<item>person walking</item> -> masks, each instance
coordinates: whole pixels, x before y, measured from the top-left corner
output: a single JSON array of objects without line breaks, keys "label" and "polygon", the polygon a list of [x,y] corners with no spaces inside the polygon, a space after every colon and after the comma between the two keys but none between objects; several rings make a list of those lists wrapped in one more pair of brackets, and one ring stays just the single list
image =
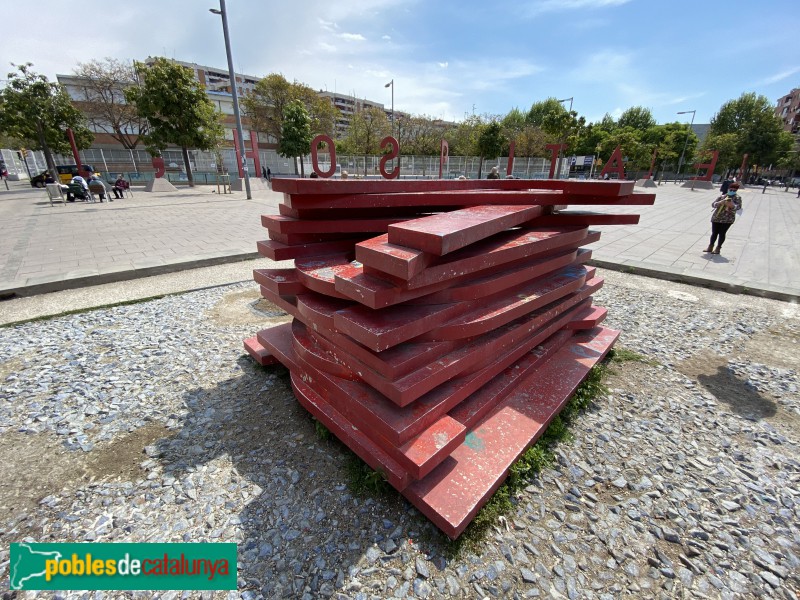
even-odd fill
[{"label": "person walking", "polygon": [[[715,254],[720,254],[721,248],[726,238],[726,234],[728,230],[735,221],[736,213],[742,209],[742,198],[738,195],[739,187],[739,183],[732,183],[726,193],[715,200],[712,204],[713,211],[711,219],[712,229],[709,245],[705,252]],[[716,248],[714,248],[715,241],[717,244]]]},{"label": "person walking", "polygon": [[272,174],[270,168],[267,168],[266,173],[266,178],[269,183],[271,183]]},{"label": "person walking", "polygon": [[267,174],[266,167],[262,165],[261,171],[262,169],[262,175],[265,180],[268,179]]}]

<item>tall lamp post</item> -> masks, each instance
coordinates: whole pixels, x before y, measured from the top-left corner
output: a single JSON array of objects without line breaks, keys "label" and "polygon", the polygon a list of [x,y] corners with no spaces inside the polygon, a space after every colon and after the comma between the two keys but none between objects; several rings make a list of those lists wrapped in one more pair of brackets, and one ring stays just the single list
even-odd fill
[{"label": "tall lamp post", "polygon": [[676,113],[680,115],[692,113],[692,116],[689,131],[688,129],[687,134],[683,149],[679,161],[678,170],[676,174],[676,180],[681,171],[684,160],[685,155],[685,151],[687,147],[690,134],[692,130],[693,122],[695,116],[696,110],[689,111],[683,111]]},{"label": "tall lamp post", "polygon": [[225,4],[225,0],[220,0],[220,9],[209,9],[209,11],[222,17],[223,28],[227,57],[235,120],[239,140],[241,165],[243,169],[247,200],[252,199],[248,168],[240,114],[239,108],[237,88],[233,64]]},{"label": "tall lamp post", "polygon": [[385,88],[392,87],[391,94],[391,123],[392,135],[394,138],[394,83],[393,78],[389,83],[385,84]]},{"label": "tall lamp post", "polygon": [[[558,167],[556,175],[556,179],[560,179],[560,173],[562,161],[561,156],[561,144],[559,144]],[[569,113],[571,117],[572,108],[574,97],[558,100],[559,104],[565,102],[568,100],[570,102]],[[562,144],[564,140],[562,136]]]}]

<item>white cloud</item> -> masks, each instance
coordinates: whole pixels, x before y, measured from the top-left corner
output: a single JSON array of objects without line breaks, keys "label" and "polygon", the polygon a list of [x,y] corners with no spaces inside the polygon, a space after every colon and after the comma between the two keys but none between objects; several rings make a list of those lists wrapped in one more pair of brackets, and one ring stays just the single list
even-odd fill
[{"label": "white cloud", "polygon": [[623,5],[633,0],[538,0],[531,3],[524,12],[528,17],[533,17],[542,14],[552,12],[579,11],[581,10],[600,9]]},{"label": "white cloud", "polygon": [[765,78],[756,82],[756,85],[762,86],[765,85],[770,85],[784,80],[800,72],[800,67],[794,67],[796,68],[787,69],[771,76]]},{"label": "white cloud", "polygon": [[437,63],[440,68],[446,69],[447,68],[449,63],[446,60],[445,62],[441,62]]},{"label": "white cloud", "polygon": [[349,33],[343,33],[337,36],[347,41],[366,41],[366,39],[363,35],[359,34]]},{"label": "white cloud", "polygon": [[388,35],[384,35],[380,38],[383,40],[387,41],[391,41],[392,37]]},{"label": "white cloud", "polygon": [[332,32],[337,29],[338,29],[338,25],[334,22],[326,21],[320,18],[318,21],[320,25],[323,30]]}]

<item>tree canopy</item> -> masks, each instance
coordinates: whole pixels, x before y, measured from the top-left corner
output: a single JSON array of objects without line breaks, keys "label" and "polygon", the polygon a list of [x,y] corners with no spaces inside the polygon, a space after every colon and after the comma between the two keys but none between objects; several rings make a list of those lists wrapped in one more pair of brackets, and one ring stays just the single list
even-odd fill
[{"label": "tree canopy", "polygon": [[311,128],[311,120],[302,102],[298,100],[293,100],[286,105],[283,116],[281,141],[277,152],[283,157],[300,157],[300,175],[304,176],[303,156],[309,152],[312,139]]},{"label": "tree canopy", "polygon": [[135,106],[126,101],[124,91],[128,87],[139,85],[139,75],[132,64],[107,57],[104,61],[94,60],[84,63],[79,63],[74,74],[81,79],[80,86],[83,96],[77,103],[91,125],[97,130],[109,134],[127,149],[135,149],[139,142],[139,136],[147,134],[148,124],[146,119],[139,116]]},{"label": "tree canopy", "polygon": [[380,143],[382,139],[391,133],[391,125],[384,111],[374,107],[358,111],[352,117],[347,137],[337,146],[337,150],[346,154],[361,155],[365,157],[364,166],[364,175],[367,176],[367,165],[366,157],[371,154],[375,155],[381,152]]},{"label": "tree canopy", "polygon": [[267,134],[271,137],[270,141],[280,145],[285,108],[293,101],[300,101],[304,106],[310,118],[310,127],[312,134],[320,134],[333,135],[336,116],[338,112],[327,98],[322,98],[310,87],[296,81],[291,83],[281,74],[272,73],[257,82],[252,92],[244,97],[242,102],[246,116],[250,119],[256,129]]},{"label": "tree canopy", "polygon": [[84,149],[90,147],[94,137],[86,125],[82,114],[72,105],[68,94],[59,84],[50,82],[46,77],[33,71],[31,63],[16,66],[16,71],[8,74],[8,84],[0,93],[0,128],[10,137],[28,145],[31,149],[42,150],[51,173],[57,173],[53,153],[70,154],[70,147],[66,133],[67,128],[72,129],[78,149]]},{"label": "tree canopy", "polygon": [[149,130],[142,138],[150,154],[159,155],[170,144],[179,146],[182,151],[186,171],[190,186],[195,185],[187,149],[214,150],[224,137],[220,114],[206,94],[203,86],[196,80],[191,70],[165,58],[158,57],[149,65],[135,61],[134,66],[140,78],[140,85],[130,87],[125,90],[125,99],[136,107],[138,117],[148,120]]}]

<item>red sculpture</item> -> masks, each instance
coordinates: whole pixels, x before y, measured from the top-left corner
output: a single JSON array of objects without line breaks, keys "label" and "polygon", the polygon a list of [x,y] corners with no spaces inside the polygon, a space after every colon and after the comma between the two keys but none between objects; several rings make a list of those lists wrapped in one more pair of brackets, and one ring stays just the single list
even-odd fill
[{"label": "red sculpture", "polygon": [[260,331],[243,345],[259,364],[279,362],[289,369],[297,400],[449,536],[457,538],[505,477],[511,464],[538,438],[587,374],[612,346],[619,332],[599,326],[607,311],[592,304],[592,296],[604,283],[586,263],[592,252],[581,247],[600,239],[589,225],[637,223],[638,216],[576,211],[551,212],[554,205],[645,205],[654,203],[653,194],[632,194],[634,182],[489,180],[339,180],[275,178],[272,189],[285,193],[279,215],[261,217],[271,239],[258,243],[259,252],[274,260],[295,259],[295,268],[259,268],[253,273],[263,296],[293,316],[293,322]]}]

